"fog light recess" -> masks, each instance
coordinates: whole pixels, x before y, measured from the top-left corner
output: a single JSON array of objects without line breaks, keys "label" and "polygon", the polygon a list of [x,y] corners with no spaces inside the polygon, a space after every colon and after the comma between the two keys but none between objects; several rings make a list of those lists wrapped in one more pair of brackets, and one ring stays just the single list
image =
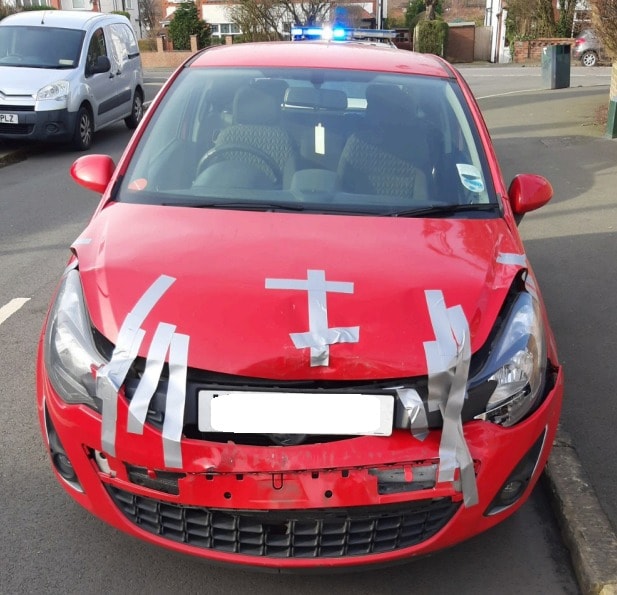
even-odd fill
[{"label": "fog light recess", "polygon": [[48,440],[51,459],[53,466],[62,479],[75,490],[82,492],[84,491],[79,482],[73,466],[55,430],[48,413],[47,408],[45,408],[45,423]]},{"label": "fog light recess", "polygon": [[545,430],[519,463],[502,486],[497,495],[485,512],[485,516],[491,516],[502,512],[510,507],[518,501],[524,494],[534,473],[541,453],[545,438],[546,432]]}]

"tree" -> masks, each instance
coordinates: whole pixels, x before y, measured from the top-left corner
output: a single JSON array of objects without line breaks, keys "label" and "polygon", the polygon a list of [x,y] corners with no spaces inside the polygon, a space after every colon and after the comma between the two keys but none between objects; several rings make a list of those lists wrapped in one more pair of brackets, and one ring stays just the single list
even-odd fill
[{"label": "tree", "polygon": [[199,15],[196,5],[191,1],[180,3],[180,5],[173,14],[169,27],[169,35],[176,50],[190,50],[190,35],[196,35],[199,49],[205,47],[210,43],[211,30],[209,25],[199,17]]},{"label": "tree", "polygon": [[148,37],[154,37],[158,34],[160,27],[159,23],[161,19],[161,4],[156,0],[138,0],[138,7],[140,22],[140,27],[142,24],[147,33]]},{"label": "tree", "polygon": [[280,24],[293,25],[317,25],[327,20],[346,21],[339,23],[349,26],[358,26],[359,17],[354,5],[347,6],[349,0],[336,3],[323,0],[306,0],[302,2],[297,2],[293,0],[239,0],[231,5],[230,12],[232,20],[241,30],[245,41],[275,40],[283,39],[284,35]]},{"label": "tree", "polygon": [[576,6],[579,0],[558,0],[559,13],[559,17],[556,24],[556,33],[558,37],[572,37],[572,30]]},{"label": "tree", "polygon": [[272,41],[281,40],[283,37],[279,29],[279,24],[283,19],[284,15],[284,11],[277,0],[241,0],[231,6],[230,11],[232,22],[236,24],[242,32],[244,41]]},{"label": "tree", "polygon": [[325,2],[321,0],[311,0],[308,2],[297,3],[292,0],[280,0],[280,6],[284,9],[285,13],[291,17],[291,23],[302,25],[316,25],[323,21],[326,16],[333,5],[331,2]]},{"label": "tree", "polygon": [[436,5],[438,0],[425,0],[426,14],[426,20],[431,20],[429,21],[435,20],[436,16]]},{"label": "tree", "polygon": [[[405,12],[405,25],[409,28],[413,28],[422,17],[426,18],[426,14],[427,8],[425,0],[410,0]],[[442,0],[437,0],[434,7],[435,14],[441,16],[443,13],[443,4]]]},{"label": "tree", "polygon": [[617,0],[591,0],[592,8],[592,22],[603,44],[608,55],[613,60],[607,125],[606,132],[606,136],[610,138],[617,138]]},{"label": "tree", "polygon": [[601,39],[608,54],[614,61],[617,57],[617,0],[591,0],[592,8],[592,22],[598,34]]},{"label": "tree", "polygon": [[556,27],[552,0],[509,0],[508,4],[507,25],[507,36],[510,41],[518,39],[533,39],[541,37],[554,37],[556,34]]}]

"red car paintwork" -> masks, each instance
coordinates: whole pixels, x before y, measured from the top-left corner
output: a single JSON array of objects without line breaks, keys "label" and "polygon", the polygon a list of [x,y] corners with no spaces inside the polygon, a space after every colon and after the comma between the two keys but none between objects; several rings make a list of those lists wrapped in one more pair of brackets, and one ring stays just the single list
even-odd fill
[{"label": "red car paintwork", "polygon": [[[503,200],[503,217],[482,219],[425,219],[231,211],[116,203],[109,198],[112,185],[124,174],[136,146],[179,70],[163,88],[113,173],[102,161],[89,185],[99,188],[108,177],[109,185],[93,218],[73,247],[92,324],[113,344],[127,315],[152,282],[162,273],[176,280],[142,325],[149,338],[160,320],[177,326],[177,331],[190,336],[188,367],[273,380],[366,380],[427,375],[424,343],[435,339],[423,291],[442,289],[447,305],[461,304],[470,326],[472,353],[485,343],[513,281],[523,266],[498,262],[498,254],[524,254],[509,200]],[[94,463],[92,451],[101,451],[101,416],[85,405],[67,405],[56,394],[46,374],[41,341],[37,369],[37,398],[42,429],[48,414],[80,481],[82,492],[60,480],[72,497],[91,512],[124,532],[170,549],[223,562],[288,569],[379,564],[437,551],[484,531],[516,511],[530,494],[548,457],[560,414],[563,384],[552,335],[546,323],[548,358],[555,370],[555,383],[541,405],[530,417],[508,429],[483,421],[466,422],[463,433],[476,467],[479,504],[460,508],[442,530],[418,545],[385,553],[343,558],[281,559],[205,550],[159,537],[127,521],[104,488],[110,484],[132,493],[186,506],[235,510],[301,510],[364,507],[445,497],[461,502],[462,494],[449,482],[438,482],[432,489],[380,495],[372,468],[405,468],[412,477],[416,464],[439,461],[440,430],[432,430],[423,442],[406,431],[395,429],[391,437],[363,437],[320,444],[280,447],[262,447],[181,439],[183,466],[178,495],[162,494],[128,481],[126,463],[154,471],[165,469],[161,433],[146,423],[142,436],[126,432],[128,405],[120,390],[115,456],[107,456],[108,473]],[[486,126],[469,88],[455,70],[438,58],[382,49],[363,52],[347,45],[281,44],[211,49],[188,61],[186,67],[260,65],[358,69],[454,78],[460,83],[475,120],[488,160],[497,195],[508,196]],[[306,331],[308,317],[306,292],[266,289],[265,279],[304,279],[312,269],[324,270],[328,281],[354,282],[353,298],[345,294],[328,294],[329,323],[336,326],[361,326],[361,342],[331,345],[329,366],[310,367],[308,349],[296,349],[288,333]],[[545,431],[542,450],[523,498],[502,512],[487,517],[486,510],[517,464]],[[525,202],[517,184],[515,210]],[[144,358],[150,345],[147,338],[139,351]]]},{"label": "red car paintwork", "polygon": [[[423,342],[434,339],[423,290],[440,287],[448,304],[462,304],[470,324],[473,351],[477,350],[485,341],[518,268],[497,263],[497,254],[522,251],[501,219],[476,220],[369,218],[322,215],[200,210],[114,203],[102,210],[80,237],[86,241],[75,246],[92,322],[115,344],[119,327],[137,300],[161,273],[177,279],[142,327],[151,338],[159,320],[177,325],[178,332],[191,335],[189,366],[234,374],[283,379],[353,378],[357,380],[422,375],[427,373]],[[354,282],[354,295],[328,293],[329,323],[334,326],[362,325],[362,342],[355,344],[332,345],[330,366],[310,368],[308,351],[294,348],[288,333],[305,331],[308,319],[306,292],[266,290],[265,278],[306,279],[307,269],[325,269],[329,281]],[[126,230],[131,229],[131,242],[125,242]],[[167,225],[159,227],[163,211]],[[143,355],[147,354],[147,342],[142,345]],[[423,242],[409,242],[418,236]]]}]

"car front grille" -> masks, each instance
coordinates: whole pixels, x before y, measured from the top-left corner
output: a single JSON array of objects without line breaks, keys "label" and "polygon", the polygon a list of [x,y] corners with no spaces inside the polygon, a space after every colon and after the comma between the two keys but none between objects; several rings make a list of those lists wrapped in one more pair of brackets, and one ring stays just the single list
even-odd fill
[{"label": "car front grille", "polygon": [[8,105],[0,105],[0,112],[34,112],[35,110],[34,105]]},{"label": "car front grille", "polygon": [[106,486],[114,502],[129,521],[146,531],[172,541],[209,550],[259,557],[282,558],[340,558],[390,552],[416,545],[435,535],[452,517],[461,505],[447,498],[440,498],[386,506],[309,510],[267,511],[214,509],[184,506],[136,495],[112,486]]},{"label": "car front grille", "polygon": [[0,133],[16,134],[25,135],[30,134],[33,129],[33,124],[6,124],[0,123]]}]

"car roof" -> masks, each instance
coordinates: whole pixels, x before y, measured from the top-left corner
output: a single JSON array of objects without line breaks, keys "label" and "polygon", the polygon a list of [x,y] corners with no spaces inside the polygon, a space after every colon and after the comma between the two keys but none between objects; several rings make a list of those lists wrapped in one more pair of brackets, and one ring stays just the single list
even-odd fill
[{"label": "car roof", "polygon": [[332,41],[314,42],[275,42],[247,43],[213,47],[203,51],[190,62],[189,67],[286,67],[343,69],[427,75],[444,78],[454,77],[454,73],[446,62],[436,56],[391,48],[382,43],[374,45]]},{"label": "car roof", "polygon": [[107,20],[117,20],[119,15],[111,15],[103,13],[88,11],[38,10],[36,11],[25,11],[11,15],[0,21],[0,25],[45,26],[72,29],[86,29],[92,21]]}]

